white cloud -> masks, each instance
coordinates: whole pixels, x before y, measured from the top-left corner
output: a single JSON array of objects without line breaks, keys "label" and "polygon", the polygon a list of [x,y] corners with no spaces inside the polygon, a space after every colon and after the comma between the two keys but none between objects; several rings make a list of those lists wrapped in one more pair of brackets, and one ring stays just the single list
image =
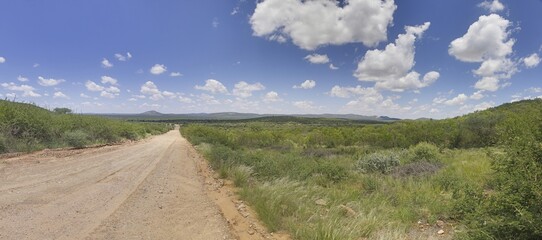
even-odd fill
[{"label": "white cloud", "polygon": [[[399,111],[403,110],[400,105],[396,104],[393,97],[383,98],[385,97],[373,88],[367,88],[373,90],[369,90],[361,96],[356,99],[351,101],[346,104],[345,108],[358,112],[362,111],[363,113],[368,115],[371,114],[381,114],[386,111],[391,112],[397,113]],[[407,108],[407,111],[411,109],[412,108]]]},{"label": "white cloud", "polygon": [[65,80],[61,79],[47,79],[41,76],[39,76],[38,79],[38,84],[42,86],[47,86],[47,87],[51,86],[55,86],[63,82],[65,82]]},{"label": "white cloud", "polygon": [[39,63],[35,63],[34,65],[33,63],[33,68],[36,68],[40,66],[40,64]]},{"label": "white cloud", "polygon": [[537,66],[540,62],[540,58],[537,53],[534,53],[529,56],[523,59],[523,62],[527,68],[533,68]]},{"label": "white cloud", "polygon": [[120,91],[121,92],[119,88],[114,86],[105,87],[95,83],[96,82],[90,81],[85,82],[85,86],[89,91],[96,92],[100,92],[100,96],[102,97],[109,98],[115,98],[115,97],[120,95]]},{"label": "white cloud", "polygon": [[448,52],[457,59],[464,62],[477,62],[481,63],[480,67],[472,72],[481,78],[475,85],[476,89],[490,91],[495,91],[502,87],[501,80],[510,78],[513,74],[517,72],[517,63],[509,58],[513,51],[515,39],[510,38],[511,32],[509,28],[512,24],[507,20],[496,14],[492,14],[487,16],[480,16],[478,20],[469,26],[466,34],[461,37],[454,40],[450,43]]},{"label": "white cloud", "polygon": [[131,53],[129,52],[127,52],[126,55],[123,55],[119,53],[115,54],[115,58],[119,61],[126,61],[131,59],[132,57]]},{"label": "white cloud", "polygon": [[7,62],[5,61],[7,60],[3,57],[0,57],[0,64],[3,63]]},{"label": "white cloud", "polygon": [[264,97],[263,96],[263,101],[267,103],[276,102],[282,101],[282,99],[280,98],[278,93],[274,91],[269,91],[271,92],[266,93]]},{"label": "white cloud", "polygon": [[228,93],[228,91],[226,87],[219,81],[214,79],[209,79],[205,81],[205,85],[203,86],[196,85],[195,88],[195,89],[199,90],[208,91],[214,94],[217,93]]},{"label": "white cloud", "polygon": [[452,106],[460,105],[464,105],[469,98],[464,94],[459,94],[459,95],[455,97],[452,99],[445,101],[444,104]]},{"label": "white cloud", "polygon": [[153,103],[155,104],[142,103],[144,104],[140,105],[140,108],[160,108],[163,107],[159,104]]},{"label": "white cloud", "polygon": [[311,101],[297,101],[293,103],[294,106],[301,109],[306,110],[311,110],[316,108],[313,104],[313,102]]},{"label": "white cloud", "polygon": [[220,24],[218,20],[218,18],[214,18],[211,24],[213,27],[214,28],[218,28],[219,24]]},{"label": "white cloud", "polygon": [[53,94],[53,98],[60,98],[69,99],[69,97],[60,91],[58,91]]},{"label": "white cloud", "polygon": [[315,54],[310,54],[312,55],[307,55],[304,59],[308,61],[313,64],[325,64],[330,62],[330,61],[327,55],[323,54],[325,55]]},{"label": "white cloud", "polygon": [[316,82],[313,80],[305,80],[304,82],[299,85],[294,85],[293,88],[296,89],[311,89],[315,87],[316,86]]},{"label": "white cloud", "polygon": [[532,87],[525,90],[526,91],[533,93],[542,93],[542,87]]},{"label": "white cloud", "polygon": [[100,94],[101,97],[108,98],[110,99],[115,98],[115,94],[105,91],[102,91]]},{"label": "white cloud", "polygon": [[407,107],[403,108],[394,102],[394,99],[398,99],[398,96],[391,96],[386,98],[376,89],[372,87],[364,88],[359,85],[355,87],[348,87],[334,86],[331,90],[329,94],[334,97],[349,98],[355,97],[355,99],[348,102],[343,110],[347,110],[349,112],[355,112],[365,114],[381,114],[385,111],[391,111],[396,112],[402,110],[408,111],[412,107]]},{"label": "white cloud", "polygon": [[105,88],[105,91],[111,93],[115,94],[119,94],[120,93],[120,89],[114,86],[109,86],[111,87]]},{"label": "white cloud", "polygon": [[204,94],[202,94],[198,96],[199,100],[199,102],[204,103],[206,105],[217,105],[221,103],[214,97],[214,96],[206,94],[202,93]]},{"label": "white cloud", "polygon": [[380,95],[376,89],[374,88],[364,88],[359,85],[355,87],[345,87],[337,86],[337,85],[333,87],[332,88],[329,94],[329,95],[333,97],[348,98],[350,98],[358,95],[367,96],[371,96]]},{"label": "white cloud", "polygon": [[507,58],[500,58],[498,59],[488,59],[482,62],[479,68],[473,71],[477,76],[484,77],[495,77],[500,79],[503,78],[509,78],[517,72],[517,64],[511,60]]},{"label": "white cloud", "polygon": [[432,71],[424,75],[423,79],[420,79],[420,74],[411,70],[415,63],[414,59],[415,55],[415,48],[414,44],[417,38],[420,38],[429,27],[431,23],[427,22],[422,25],[416,26],[405,26],[406,33],[398,36],[395,42],[387,45],[383,51],[378,49],[367,51],[365,55],[358,64],[358,66],[354,74],[360,81],[376,82],[375,86],[380,89],[383,89],[395,91],[414,90],[428,86],[437,80],[440,75],[438,72]]},{"label": "white cloud", "polygon": [[103,60],[101,62],[101,66],[104,68],[112,68],[113,66],[113,64],[109,62],[109,60],[105,58],[103,58]]},{"label": "white cloud", "polygon": [[482,93],[485,91],[482,90],[480,90],[474,93],[470,96],[470,99],[479,100],[485,97],[486,96]]},{"label": "white cloud", "polygon": [[179,96],[178,99],[180,102],[185,103],[193,103],[193,100],[190,98],[189,97]]},{"label": "white cloud", "polygon": [[140,87],[140,92],[147,95],[160,94],[162,94],[161,93],[157,86],[152,81],[148,81]]},{"label": "white cloud", "polygon": [[142,99],[146,97],[144,96],[145,95],[147,95],[149,99],[156,101],[164,99],[164,97],[168,97],[168,98],[172,99],[176,98],[177,94],[167,91],[160,91],[154,82],[150,81],[147,81],[146,83],[141,86],[140,91],[143,95],[135,95],[133,96]]},{"label": "white cloud", "polygon": [[497,12],[504,10],[505,7],[504,6],[499,0],[494,0],[490,2],[489,1],[485,1],[477,5],[480,7],[483,8],[492,13]]},{"label": "white cloud", "polygon": [[439,72],[432,71],[425,74],[422,80],[420,80],[420,74],[414,71],[412,71],[405,76],[398,79],[394,81],[387,81],[377,82],[374,86],[378,89],[385,89],[393,91],[400,92],[410,89],[418,89],[426,87],[430,85],[436,81],[440,76]]},{"label": "white cloud", "polygon": [[[41,95],[35,92],[37,90],[33,87],[28,85],[18,85],[12,82],[8,83],[4,83],[0,84],[0,86],[1,86],[8,90],[12,91],[16,91],[23,92],[23,97],[41,97]],[[6,94],[6,96],[11,98],[14,97],[16,97],[12,94]]]},{"label": "white cloud", "polygon": [[235,7],[230,14],[231,16],[232,14],[232,16],[237,14],[238,12],[239,14],[239,7]]},{"label": "white cloud", "polygon": [[99,85],[92,81],[87,81],[85,84],[85,88],[86,86],[87,90],[92,91],[103,91],[105,88],[104,87]]},{"label": "white cloud", "polygon": [[280,42],[290,38],[295,45],[307,50],[313,50],[320,46],[327,45],[340,45],[348,43],[360,42],[367,46],[375,46],[380,42],[386,40],[388,26],[392,24],[393,14],[397,7],[392,0],[355,0],[345,1],[343,6],[335,1],[320,0],[316,1],[286,0],[266,0],[258,3],[254,12],[250,19],[250,23],[255,36],[263,37]]},{"label": "white cloud", "polygon": [[30,80],[26,77],[24,77],[20,75],[17,77],[17,80],[21,82],[26,82]]},{"label": "white cloud", "polygon": [[80,97],[85,98],[89,98],[91,97],[83,93],[82,94],[81,92]]},{"label": "white cloud", "polygon": [[401,78],[407,74],[414,65],[414,59],[415,51],[414,44],[417,35],[419,35],[429,27],[430,23],[424,23],[426,24],[416,27],[406,27],[406,34],[400,34],[394,43],[388,44],[384,50],[378,50],[378,49],[367,51],[364,57],[358,64],[357,70],[354,75],[361,81],[387,81]]},{"label": "white cloud", "polygon": [[165,65],[161,64],[155,64],[155,65],[151,67],[150,72],[151,73],[155,75],[159,75],[167,71],[167,67]]},{"label": "white cloud", "polygon": [[477,89],[488,91],[496,91],[501,87],[500,84],[500,79],[495,77],[483,77],[483,78],[476,82],[475,87]]},{"label": "white cloud", "polygon": [[233,90],[233,95],[243,98],[246,98],[252,96],[252,92],[256,91],[260,91],[265,89],[265,86],[260,83],[249,84],[243,81],[239,81],[241,82],[236,83]]},{"label": "white cloud", "polygon": [[118,80],[109,76],[102,76],[101,79],[101,83],[105,84],[116,85],[117,85]]},{"label": "white cloud", "polygon": [[171,72],[170,75],[172,77],[181,77],[184,75],[179,72]]},{"label": "white cloud", "polygon": [[335,70],[340,69],[333,64],[331,63],[330,62],[329,67],[331,70]]},{"label": "white cloud", "polygon": [[163,91],[162,94],[166,97],[172,99],[176,98],[177,96],[175,93],[167,91]]},{"label": "white cloud", "polygon": [[135,98],[131,98],[129,99],[128,100],[128,101],[133,102],[137,101],[137,99]]},{"label": "white cloud", "polygon": [[449,54],[464,62],[482,62],[488,59],[500,59],[512,53],[512,48],[515,42],[515,39],[509,39],[510,33],[507,29],[510,25],[509,21],[496,14],[492,14],[488,16],[480,16],[478,20],[470,26],[466,34],[463,36],[452,41],[449,47]]},{"label": "white cloud", "polygon": [[440,104],[444,103],[447,99],[444,97],[437,97],[432,100],[433,104]]}]

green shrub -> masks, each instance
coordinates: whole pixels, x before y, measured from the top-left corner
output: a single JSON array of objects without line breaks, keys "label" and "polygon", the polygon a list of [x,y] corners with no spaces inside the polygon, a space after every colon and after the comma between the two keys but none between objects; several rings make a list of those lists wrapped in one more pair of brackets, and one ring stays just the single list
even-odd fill
[{"label": "green shrub", "polygon": [[251,176],[253,172],[252,168],[244,165],[240,165],[240,166],[235,167],[230,170],[230,174],[233,179],[235,186],[242,187],[246,186],[249,184]]},{"label": "green shrub", "polygon": [[416,162],[427,162],[431,163],[440,162],[440,158],[439,148],[433,144],[425,142],[421,142],[414,146],[411,146],[408,150],[407,158],[407,162],[411,163]]},{"label": "green shrub", "polygon": [[337,183],[344,180],[348,178],[349,174],[348,169],[345,167],[333,161],[329,160],[324,160],[318,164],[315,171],[318,175],[322,175],[328,182],[333,183]]},{"label": "green shrub", "polygon": [[477,207],[476,211],[467,212],[465,217],[468,228],[468,238],[473,239],[542,239],[542,133],[541,116],[510,116],[499,128],[499,137],[503,140],[502,145],[506,146],[504,155],[500,154],[494,155],[492,189],[486,189],[485,194],[478,191],[477,196],[481,196],[478,204],[471,204],[472,198],[467,197],[459,203],[473,205]]},{"label": "green shrub", "polygon": [[6,141],[4,137],[0,135],[0,153],[4,153],[8,151],[7,150]]},{"label": "green shrub", "polygon": [[76,148],[81,148],[85,147],[88,143],[88,139],[89,135],[81,130],[76,130],[74,131],[69,131],[64,133],[63,136],[64,141],[70,146]]},{"label": "green shrub", "polygon": [[359,171],[366,173],[378,172],[381,173],[386,174],[392,171],[393,168],[399,165],[400,154],[396,151],[391,150],[387,151],[382,151],[373,153],[365,156],[357,162],[356,166]]}]

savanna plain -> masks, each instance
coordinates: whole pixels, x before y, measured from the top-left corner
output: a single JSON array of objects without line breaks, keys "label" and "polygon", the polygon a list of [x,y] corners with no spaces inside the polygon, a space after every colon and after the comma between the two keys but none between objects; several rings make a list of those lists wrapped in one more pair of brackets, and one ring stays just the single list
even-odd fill
[{"label": "savanna plain", "polygon": [[[236,186],[235,194],[254,210],[259,219],[270,232],[286,232],[294,239],[542,239],[542,109],[542,100],[528,100],[507,104],[451,119],[437,120],[428,119],[381,122],[353,120],[275,116],[241,120],[220,120],[204,121],[173,119],[118,119],[72,114],[66,109],[47,110],[28,104],[0,101],[0,152],[7,156],[49,148],[82,148],[138,140],[173,130],[173,123],[180,125],[180,132],[207,160],[218,176]],[[177,184],[183,185],[182,178]]]}]

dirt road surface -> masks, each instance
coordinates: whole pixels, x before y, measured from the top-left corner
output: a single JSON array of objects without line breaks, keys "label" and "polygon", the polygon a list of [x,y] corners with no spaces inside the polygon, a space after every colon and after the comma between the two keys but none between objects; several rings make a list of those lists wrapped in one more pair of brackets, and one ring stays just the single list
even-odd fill
[{"label": "dirt road surface", "polygon": [[198,174],[197,157],[190,145],[180,134],[177,129],[163,135],[157,136],[135,143],[82,150],[58,151],[45,151],[13,158],[0,159],[0,239],[206,239],[233,239],[227,222],[214,202],[209,197],[206,192],[205,180]]}]

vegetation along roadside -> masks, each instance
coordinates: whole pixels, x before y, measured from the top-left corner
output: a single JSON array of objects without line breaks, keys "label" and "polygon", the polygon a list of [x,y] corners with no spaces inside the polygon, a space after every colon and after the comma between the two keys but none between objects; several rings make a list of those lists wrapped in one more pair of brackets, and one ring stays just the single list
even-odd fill
[{"label": "vegetation along roadside", "polygon": [[531,100],[512,103],[451,119],[406,121],[377,125],[313,125],[295,122],[254,122],[187,124],[181,128],[182,133],[204,154],[221,177],[230,179],[240,188],[239,195],[250,204],[271,231],[286,230],[296,239],[426,239],[437,236],[442,239],[542,239],[542,233],[542,141],[542,100]]},{"label": "vegetation along roadside", "polygon": [[0,153],[21,152],[28,152],[48,148],[71,147],[79,148],[90,145],[99,144],[107,144],[119,142],[125,140],[136,140],[151,135],[163,133],[171,129],[170,125],[159,123],[139,123],[108,119],[102,117],[71,114],[69,109],[59,108],[52,111],[30,104],[13,102],[0,100]]}]

